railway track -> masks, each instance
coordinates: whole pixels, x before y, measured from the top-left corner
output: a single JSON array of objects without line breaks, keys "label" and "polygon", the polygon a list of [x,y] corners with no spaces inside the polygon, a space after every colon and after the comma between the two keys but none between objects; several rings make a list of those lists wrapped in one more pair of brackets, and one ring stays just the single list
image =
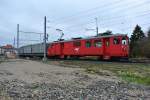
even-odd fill
[{"label": "railway track", "polygon": [[[100,63],[98,64],[105,63],[130,63],[128,64],[135,63],[146,63],[150,64],[150,59],[143,59],[131,58],[127,60],[128,59],[124,59],[112,60],[107,61],[109,60],[105,61],[107,60],[90,59],[86,58],[82,59],[84,58],[80,59],[70,59],[72,58],[68,59],[62,59],[56,58],[54,59],[50,58],[52,59],[48,59],[48,61],[69,61],[67,62],[72,61],[77,61],[86,62],[90,63],[88,62],[93,63],[98,63],[96,64]],[[41,58],[28,58],[26,59],[35,60],[41,60]]]},{"label": "railway track", "polygon": [[60,59],[48,59],[51,61],[61,61],[59,60],[64,61],[69,61],[67,62],[72,61],[77,61],[81,62],[79,61],[83,62],[94,63],[98,64],[107,63],[126,63],[130,64],[135,63],[148,63],[149,65],[150,61],[149,62],[147,61],[137,61],[133,60],[135,61],[131,60],[126,61],[128,60],[126,60],[122,61],[124,60],[118,61],[104,61],[100,60],[102,61],[98,60],[94,60],[84,59],[66,59],[68,60]]}]

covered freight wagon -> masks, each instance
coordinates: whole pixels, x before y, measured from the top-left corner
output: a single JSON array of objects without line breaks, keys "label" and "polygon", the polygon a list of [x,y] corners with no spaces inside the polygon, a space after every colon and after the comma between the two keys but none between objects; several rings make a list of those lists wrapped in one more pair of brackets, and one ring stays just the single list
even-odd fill
[{"label": "covered freight wagon", "polygon": [[[18,51],[19,55],[20,56],[24,56],[25,57],[26,56],[31,57],[32,56],[36,56],[43,57],[44,51],[44,44],[42,43],[37,43],[39,44],[35,44],[23,46],[19,48],[19,53]],[[47,44],[47,48],[48,46],[50,44]]]}]

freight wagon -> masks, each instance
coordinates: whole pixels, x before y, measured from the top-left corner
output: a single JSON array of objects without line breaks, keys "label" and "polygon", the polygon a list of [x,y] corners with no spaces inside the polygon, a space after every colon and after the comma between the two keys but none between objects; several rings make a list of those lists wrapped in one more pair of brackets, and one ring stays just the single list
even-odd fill
[{"label": "freight wagon", "polygon": [[[43,43],[40,43],[36,44],[28,45],[20,47],[18,52],[19,54],[19,56],[26,57],[33,57],[34,56],[43,57],[44,48],[44,44]],[[47,44],[47,48],[48,46],[50,44]]]}]

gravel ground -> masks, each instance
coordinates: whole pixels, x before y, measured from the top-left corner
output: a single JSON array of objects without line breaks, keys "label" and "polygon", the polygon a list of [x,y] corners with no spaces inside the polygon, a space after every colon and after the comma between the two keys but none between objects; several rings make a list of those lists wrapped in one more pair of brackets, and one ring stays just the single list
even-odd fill
[{"label": "gravel ground", "polygon": [[100,76],[96,75],[92,75],[85,73],[83,69],[77,68],[69,68],[52,65],[42,64],[44,63],[39,62],[24,60],[16,59],[18,60],[10,60],[9,62],[5,62],[1,64],[0,65],[0,100],[149,100],[150,98],[150,87],[146,86],[131,84],[124,83],[115,77]]}]

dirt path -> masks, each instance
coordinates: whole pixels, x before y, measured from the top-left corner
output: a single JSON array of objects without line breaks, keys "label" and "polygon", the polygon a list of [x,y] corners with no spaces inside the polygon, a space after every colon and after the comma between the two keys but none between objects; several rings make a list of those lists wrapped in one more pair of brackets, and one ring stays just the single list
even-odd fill
[{"label": "dirt path", "polygon": [[147,87],[138,85],[128,84],[120,82],[115,77],[94,75],[85,73],[84,69],[78,68],[70,68],[53,65],[44,64],[41,62],[27,60],[15,59],[13,60],[9,60],[8,62],[4,62],[0,64],[0,100],[54,100],[102,100],[100,99],[106,100],[110,99],[109,100],[113,99],[114,100],[119,99],[124,100],[131,99],[135,100],[139,99],[148,100],[150,97],[150,87]]},{"label": "dirt path", "polygon": [[88,85],[96,81],[103,80],[113,81],[117,81],[119,80],[108,77],[104,77],[96,75],[91,75],[84,72],[84,69],[76,68],[71,68],[63,67],[52,65],[44,64],[41,62],[33,61],[29,60],[25,60],[17,59],[18,60],[12,59],[14,60],[9,60],[9,62],[2,63],[0,66],[0,79],[7,79],[9,80],[16,79],[24,81],[28,83],[42,82],[49,83],[62,83],[67,84],[72,83],[70,84],[74,83],[75,84],[76,82],[78,87],[80,84],[84,86]]}]

